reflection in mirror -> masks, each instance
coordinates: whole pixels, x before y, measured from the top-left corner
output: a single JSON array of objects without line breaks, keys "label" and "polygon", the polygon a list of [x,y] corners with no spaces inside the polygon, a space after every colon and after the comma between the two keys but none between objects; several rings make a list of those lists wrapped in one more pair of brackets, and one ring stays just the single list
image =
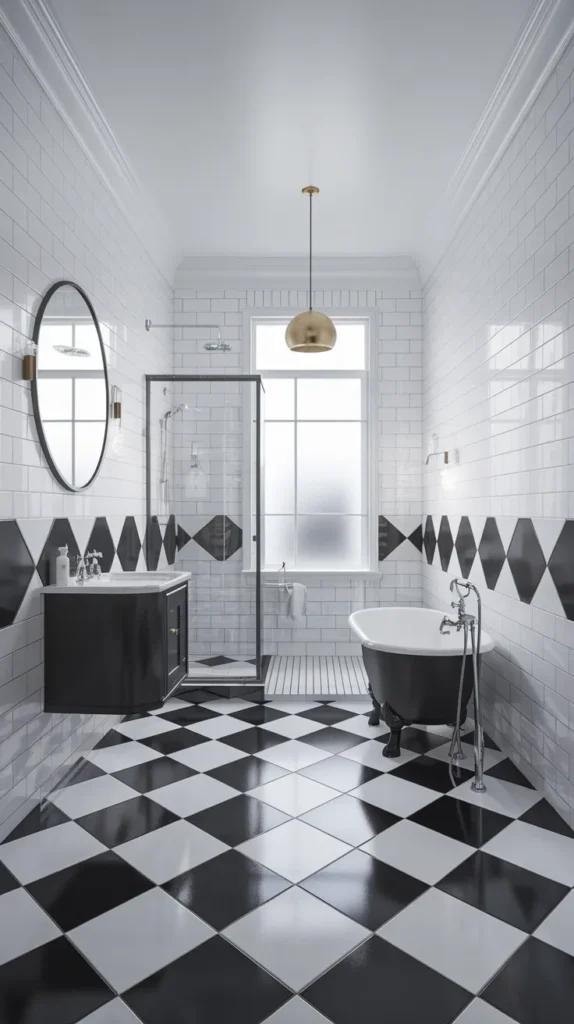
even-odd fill
[{"label": "reflection in mirror", "polygon": [[88,486],[97,474],[104,454],[107,432],[109,407],[108,384],[104,349],[95,313],[85,293],[77,286],[67,282],[60,282],[52,287],[42,301],[35,324],[34,339],[37,345],[37,367],[32,389],[37,429],[48,463],[59,481],[69,490],[79,490]]}]

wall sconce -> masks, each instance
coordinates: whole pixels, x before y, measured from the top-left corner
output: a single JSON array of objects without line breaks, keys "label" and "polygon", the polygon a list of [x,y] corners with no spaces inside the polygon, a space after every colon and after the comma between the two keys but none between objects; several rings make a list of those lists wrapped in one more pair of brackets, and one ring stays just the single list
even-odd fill
[{"label": "wall sconce", "polygon": [[117,385],[113,385],[111,391],[111,403],[110,418],[116,420],[121,420],[122,408],[122,394],[121,390]]},{"label": "wall sconce", "polygon": [[31,381],[36,379],[36,346],[30,344],[26,353],[22,359],[22,380],[27,381]]}]

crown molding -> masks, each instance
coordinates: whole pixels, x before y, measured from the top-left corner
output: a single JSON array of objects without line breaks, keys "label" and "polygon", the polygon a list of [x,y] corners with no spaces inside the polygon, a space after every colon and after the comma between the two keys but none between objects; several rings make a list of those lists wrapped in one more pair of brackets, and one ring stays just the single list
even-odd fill
[{"label": "crown molding", "polygon": [[156,268],[171,289],[173,276],[180,254],[176,253],[166,222],[144,191],[132,167],[97,102],[46,0],[0,0],[0,23],[46,94],[105,184]]},{"label": "crown molding", "polygon": [[[222,255],[207,256],[187,255],[181,261],[175,275],[175,288],[204,289],[210,287],[248,289],[307,289],[309,268],[308,255],[260,256]],[[417,266],[410,256],[340,256],[313,256],[313,280],[319,287],[373,289],[389,287],[390,282],[396,282],[397,287],[417,289],[421,287]]]},{"label": "crown molding", "polygon": [[445,195],[429,217],[420,263],[423,280],[427,279],[439,263],[474,202],[491,175],[538,95],[574,36],[574,6],[571,0],[536,0],[513,52],[448,184]]}]

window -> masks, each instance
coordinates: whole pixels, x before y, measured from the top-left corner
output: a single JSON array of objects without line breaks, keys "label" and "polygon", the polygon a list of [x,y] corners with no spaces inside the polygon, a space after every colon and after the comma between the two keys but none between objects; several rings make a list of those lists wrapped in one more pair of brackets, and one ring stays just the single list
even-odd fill
[{"label": "window", "polygon": [[369,431],[369,317],[336,318],[337,343],[331,352],[318,354],[298,354],[287,349],[284,339],[288,318],[252,318],[252,369],[262,376],[265,391],[262,398],[262,566],[275,571],[284,561],[289,571],[324,572],[369,571],[371,567],[373,524],[370,514]]}]

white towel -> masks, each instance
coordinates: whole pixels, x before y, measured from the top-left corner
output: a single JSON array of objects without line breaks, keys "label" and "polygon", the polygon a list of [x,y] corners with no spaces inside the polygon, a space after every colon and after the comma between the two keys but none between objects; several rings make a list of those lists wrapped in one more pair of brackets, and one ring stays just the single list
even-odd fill
[{"label": "white towel", "polygon": [[294,582],[290,586],[289,614],[292,619],[297,619],[304,614],[306,606],[307,588],[301,583]]}]

